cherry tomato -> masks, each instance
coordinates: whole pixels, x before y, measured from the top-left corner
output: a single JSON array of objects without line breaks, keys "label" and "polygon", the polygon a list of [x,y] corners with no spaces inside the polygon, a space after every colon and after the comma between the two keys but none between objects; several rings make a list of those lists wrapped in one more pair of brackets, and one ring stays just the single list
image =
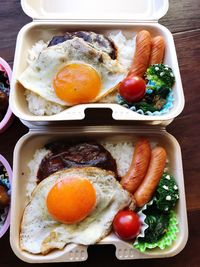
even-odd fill
[{"label": "cherry tomato", "polygon": [[141,225],[138,215],[132,211],[128,210],[121,210],[123,211],[119,211],[115,216],[113,222],[113,227],[114,231],[118,237],[119,236],[122,239],[129,240],[127,239],[132,239],[138,235],[139,234]]},{"label": "cherry tomato", "polygon": [[131,76],[126,77],[121,83],[119,87],[119,92],[122,97],[128,102],[137,102],[141,100],[145,94],[146,90],[146,84],[144,80],[141,77],[137,76],[133,76],[129,75]]}]

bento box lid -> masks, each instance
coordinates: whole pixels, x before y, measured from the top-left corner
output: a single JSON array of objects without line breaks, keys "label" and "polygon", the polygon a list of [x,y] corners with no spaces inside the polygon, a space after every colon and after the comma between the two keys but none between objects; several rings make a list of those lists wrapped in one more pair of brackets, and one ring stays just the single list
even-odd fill
[{"label": "bento box lid", "polygon": [[33,0],[21,0],[21,4],[23,9],[26,14],[34,19],[45,20],[68,20],[77,21],[81,20],[88,21],[102,21],[119,22],[156,21],[162,17],[167,13],[169,5],[169,0],[97,0]]}]

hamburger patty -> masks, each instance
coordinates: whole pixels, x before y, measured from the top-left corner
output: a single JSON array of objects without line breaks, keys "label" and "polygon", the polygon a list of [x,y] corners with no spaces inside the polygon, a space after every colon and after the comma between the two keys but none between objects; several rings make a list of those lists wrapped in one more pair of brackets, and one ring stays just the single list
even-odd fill
[{"label": "hamburger patty", "polygon": [[84,41],[88,43],[93,47],[108,54],[113,60],[117,58],[117,51],[113,42],[102,34],[97,34],[93,32],[79,31],[75,32],[66,32],[65,35],[59,36],[54,36],[50,42],[49,43],[48,47],[62,43],[68,40],[70,40],[76,37],[83,39]]},{"label": "hamburger patty", "polygon": [[37,181],[39,182],[41,181],[53,173],[60,170],[65,168],[78,167],[85,167],[89,166],[98,167],[103,169],[110,170],[117,174],[117,167],[116,162],[108,151],[101,145],[93,142],[87,143],[80,143],[71,145],[63,143],[54,143],[46,145],[46,149],[51,151],[42,161],[39,168],[37,175]]}]

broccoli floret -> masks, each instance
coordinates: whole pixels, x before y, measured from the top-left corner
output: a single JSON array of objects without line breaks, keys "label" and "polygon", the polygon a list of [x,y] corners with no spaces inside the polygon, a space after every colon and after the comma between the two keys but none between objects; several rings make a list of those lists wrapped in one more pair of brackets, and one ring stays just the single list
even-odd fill
[{"label": "broccoli floret", "polygon": [[175,82],[175,77],[171,68],[168,66],[164,64],[154,64],[156,65],[151,65],[147,70],[145,74],[145,77],[146,79],[154,82],[156,86],[161,87],[173,88],[172,87]]},{"label": "broccoli floret", "polygon": [[156,203],[157,207],[159,210],[167,212],[173,208],[176,204],[179,198],[178,186],[177,185],[175,180],[173,176],[166,173],[164,173],[161,179],[155,194],[156,198]]}]

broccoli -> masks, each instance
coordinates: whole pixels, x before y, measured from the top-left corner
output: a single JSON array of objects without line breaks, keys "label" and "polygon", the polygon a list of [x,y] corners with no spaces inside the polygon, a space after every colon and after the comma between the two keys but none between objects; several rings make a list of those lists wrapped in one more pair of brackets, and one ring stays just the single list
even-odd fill
[{"label": "broccoli", "polygon": [[145,77],[146,79],[154,82],[156,86],[161,87],[173,88],[172,87],[175,82],[175,77],[172,70],[169,66],[162,64],[154,64],[156,65],[151,65],[147,70],[145,74]]},{"label": "broccoli", "polygon": [[173,176],[166,173],[164,173],[161,179],[155,194],[156,198],[156,203],[157,207],[159,210],[167,212],[173,208],[176,204],[179,198],[178,186],[177,185]]}]

